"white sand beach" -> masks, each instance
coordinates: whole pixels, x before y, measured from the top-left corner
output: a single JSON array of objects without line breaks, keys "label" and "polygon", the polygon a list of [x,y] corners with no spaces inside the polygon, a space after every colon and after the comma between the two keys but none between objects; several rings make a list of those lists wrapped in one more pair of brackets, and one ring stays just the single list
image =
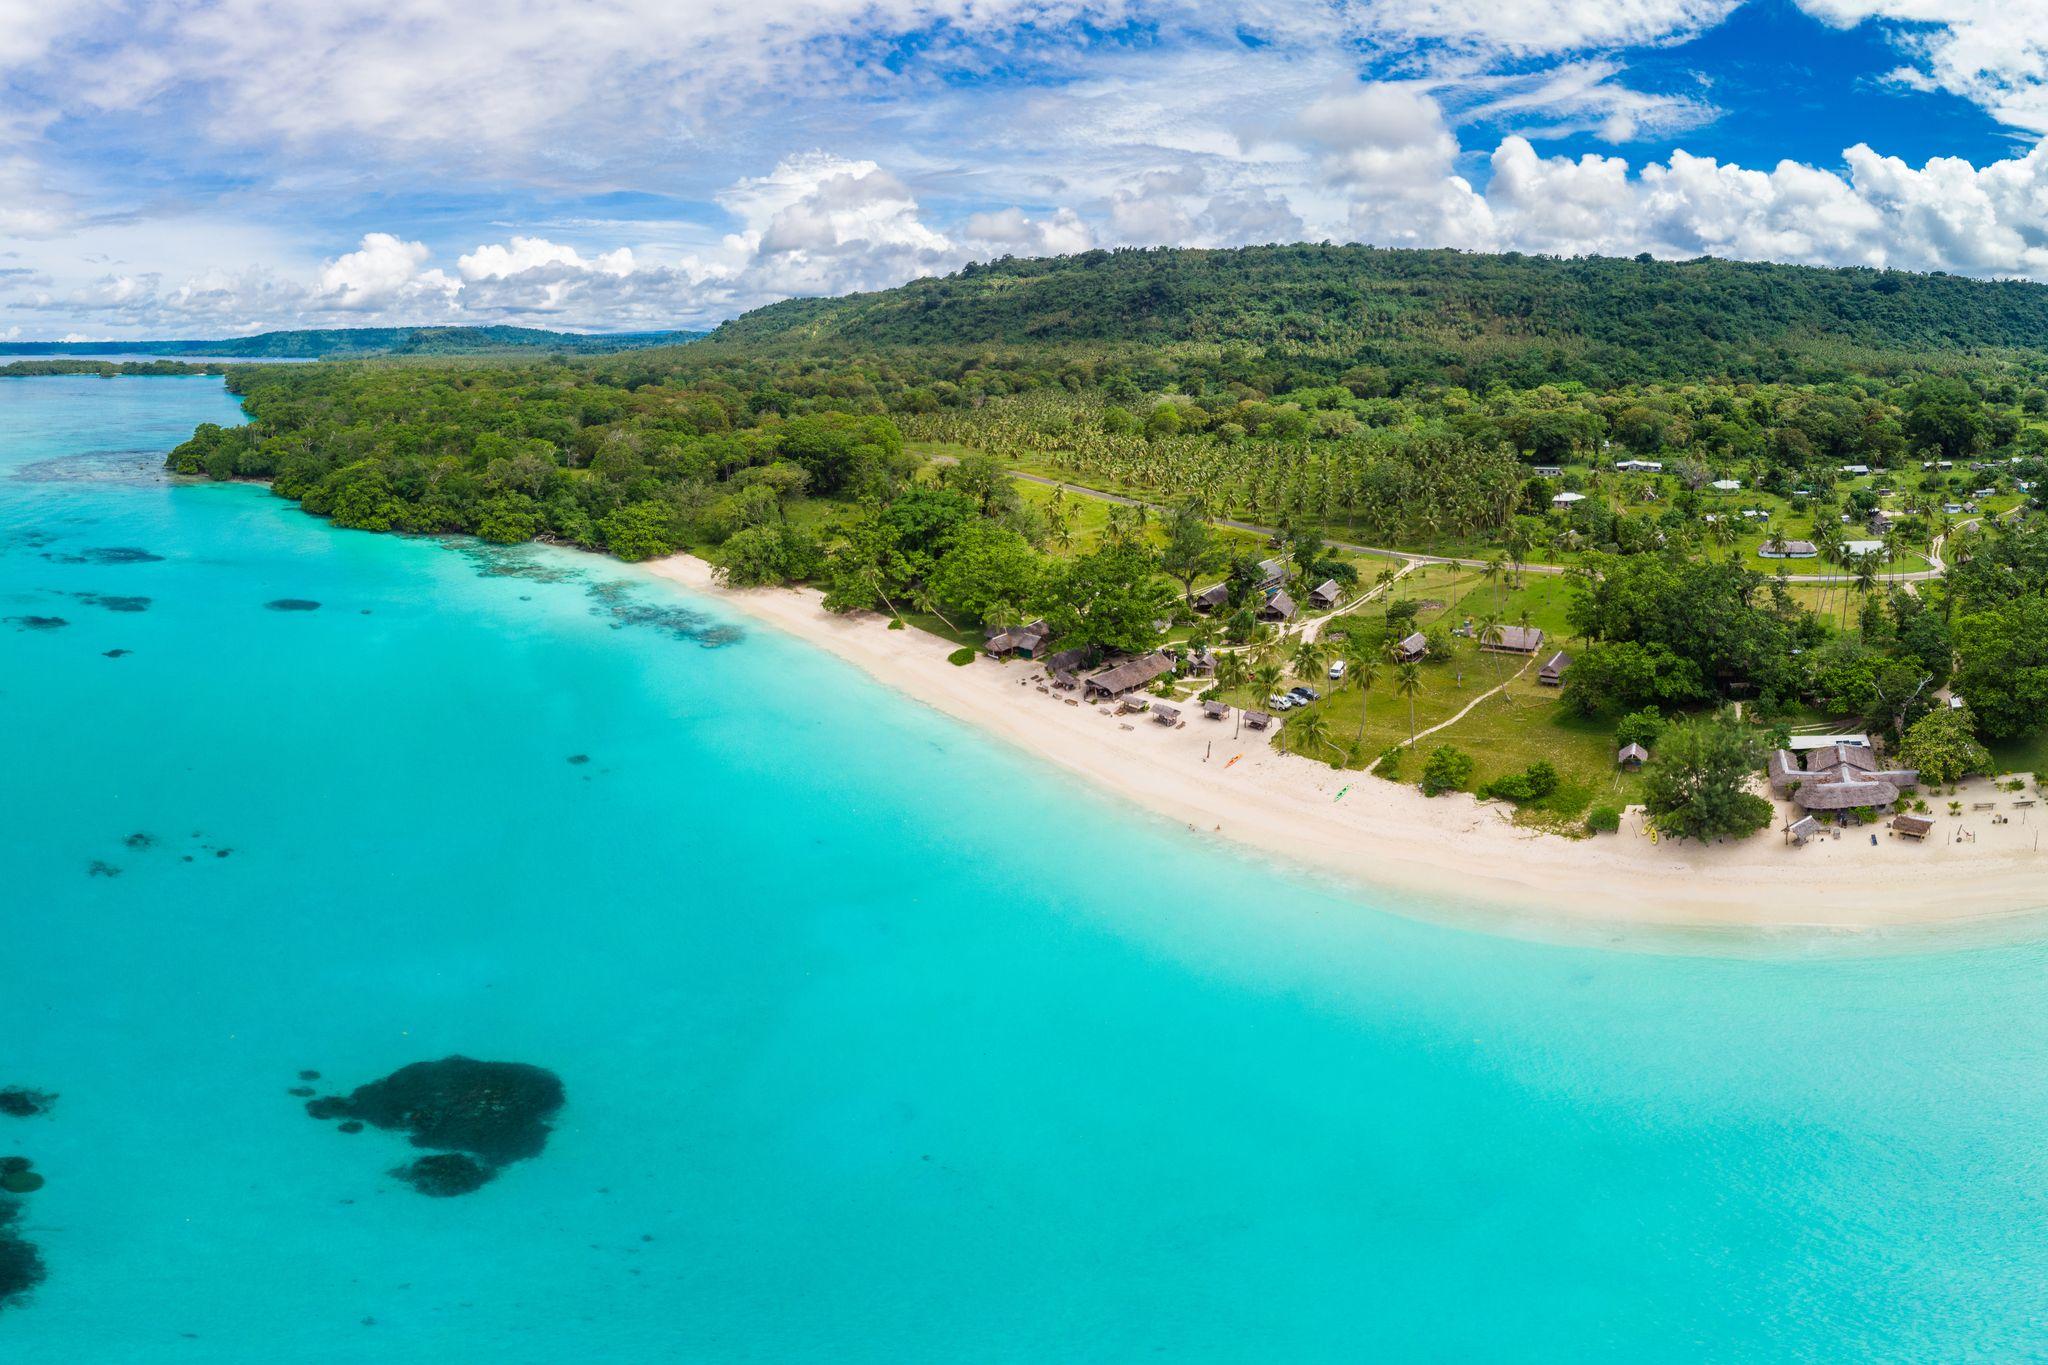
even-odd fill
[{"label": "white sand beach", "polygon": [[[1191,829],[1354,882],[1462,906],[1607,923],[1683,927],[1866,930],[1983,922],[2048,907],[2048,869],[2038,848],[2048,812],[2017,808],[1983,779],[1963,789],[1964,817],[1952,819],[1938,800],[1936,830],[1923,844],[1866,827],[1793,848],[1773,829],[1741,843],[1707,846],[1650,838],[1632,812],[1619,835],[1569,839],[1513,826],[1509,809],[1457,794],[1429,800],[1415,789],[1280,752],[1263,736],[1184,708],[1184,726],[1169,729],[1142,716],[1110,717],[1030,685],[1042,669],[1028,662],[949,664],[952,643],[916,629],[889,630],[882,616],[828,614],[813,589],[722,589],[699,558],[676,556],[645,565],[651,572],[831,652],[882,682]],[[2007,824],[1971,807],[1994,799]],[[1975,840],[1954,841],[1958,828]]]}]

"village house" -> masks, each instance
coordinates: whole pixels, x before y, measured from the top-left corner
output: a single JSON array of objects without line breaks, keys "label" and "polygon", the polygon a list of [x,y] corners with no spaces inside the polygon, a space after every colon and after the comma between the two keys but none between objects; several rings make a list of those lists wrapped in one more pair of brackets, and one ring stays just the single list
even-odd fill
[{"label": "village house", "polygon": [[1293,619],[1298,611],[1297,604],[1283,591],[1275,591],[1258,610],[1259,620],[1284,623]]},{"label": "village house", "polygon": [[991,658],[1014,656],[1033,660],[1049,639],[1050,631],[1046,622],[1042,618],[1027,625],[1004,629],[986,628],[984,650]]},{"label": "village house", "polygon": [[1084,694],[1090,700],[1116,700],[1174,671],[1175,662],[1171,656],[1163,652],[1155,652],[1122,661],[1090,677],[1085,681]]},{"label": "village house", "polygon": [[1803,755],[1787,749],[1773,751],[1766,769],[1772,791],[1808,813],[1828,814],[1861,809],[1878,809],[1895,805],[1903,789],[1918,786],[1917,770],[1881,768],[1876,752],[1866,745],[1839,743],[1806,750]]},{"label": "village house", "polygon": [[1781,542],[1767,542],[1757,550],[1760,557],[1772,559],[1798,559],[1815,558],[1818,553],[1817,547],[1811,542],[1803,540],[1790,540]]},{"label": "village house", "polygon": [[1209,613],[1220,609],[1228,605],[1228,589],[1226,584],[1220,583],[1204,589],[1194,596],[1193,602],[1195,610],[1202,613]]},{"label": "village house", "polygon": [[1327,579],[1308,594],[1311,605],[1320,609],[1330,609],[1337,605],[1342,595],[1342,590],[1334,579]]},{"label": "village house", "polygon": [[1534,655],[1541,647],[1545,637],[1544,631],[1539,628],[1516,626],[1497,626],[1491,634],[1491,638],[1482,638],[1479,647],[1486,652],[1526,655]]},{"label": "village house", "polygon": [[1556,687],[1561,686],[1565,674],[1571,665],[1571,658],[1566,652],[1558,651],[1545,661],[1538,673],[1538,682],[1542,685]]},{"label": "village house", "polygon": [[1427,640],[1422,632],[1414,632],[1394,645],[1394,657],[1399,663],[1419,662],[1427,653]]}]

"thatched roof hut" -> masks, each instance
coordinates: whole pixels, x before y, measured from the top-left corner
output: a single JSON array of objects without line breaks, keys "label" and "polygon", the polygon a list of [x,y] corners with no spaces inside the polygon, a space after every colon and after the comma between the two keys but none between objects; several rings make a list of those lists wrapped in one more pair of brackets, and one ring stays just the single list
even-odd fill
[{"label": "thatched roof hut", "polygon": [[1411,634],[1397,643],[1394,648],[1396,660],[1403,663],[1420,661],[1427,653],[1428,648],[1426,638],[1423,633],[1418,631]]},{"label": "thatched roof hut", "polygon": [[1258,615],[1262,620],[1285,622],[1291,620],[1298,612],[1297,604],[1282,590],[1273,594],[1259,610]]},{"label": "thatched roof hut", "polygon": [[1228,704],[1217,700],[1208,700],[1201,705],[1205,717],[1211,720],[1222,720],[1227,718],[1231,709]]},{"label": "thatched roof hut", "polygon": [[1538,680],[1540,684],[1548,686],[1561,686],[1563,676],[1570,667],[1572,660],[1566,652],[1558,651],[1546,660],[1539,671]]},{"label": "thatched roof hut", "polygon": [[1153,720],[1161,725],[1172,726],[1178,724],[1180,720],[1180,712],[1178,708],[1162,702],[1153,707]]},{"label": "thatched roof hut", "polygon": [[1247,727],[1256,730],[1265,730],[1272,724],[1272,716],[1265,711],[1247,709],[1243,714],[1244,722]]},{"label": "thatched roof hut", "polygon": [[1175,665],[1171,656],[1160,651],[1125,660],[1086,679],[1085,690],[1089,696],[1116,699],[1173,671]]},{"label": "thatched roof hut", "polygon": [[1326,609],[1335,606],[1341,598],[1342,590],[1334,579],[1327,579],[1310,592],[1309,599],[1313,606]]},{"label": "thatched roof hut", "polygon": [[1910,838],[1924,840],[1934,827],[1934,821],[1930,818],[1913,815],[1899,815],[1892,820],[1891,827],[1894,832]]}]

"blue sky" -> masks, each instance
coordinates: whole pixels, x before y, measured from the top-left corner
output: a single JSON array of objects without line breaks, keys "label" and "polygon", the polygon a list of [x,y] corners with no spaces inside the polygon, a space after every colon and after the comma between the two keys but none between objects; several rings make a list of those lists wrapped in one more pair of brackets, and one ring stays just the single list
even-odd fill
[{"label": "blue sky", "polygon": [[1234,0],[1223,4],[1110,0],[367,0],[324,8],[288,1],[0,0],[0,338],[217,336],[282,326],[503,322],[594,331],[704,325],[780,297],[885,286],[981,258],[1115,246],[1325,239],[1492,250],[1698,255],[2048,277],[2048,0]]}]

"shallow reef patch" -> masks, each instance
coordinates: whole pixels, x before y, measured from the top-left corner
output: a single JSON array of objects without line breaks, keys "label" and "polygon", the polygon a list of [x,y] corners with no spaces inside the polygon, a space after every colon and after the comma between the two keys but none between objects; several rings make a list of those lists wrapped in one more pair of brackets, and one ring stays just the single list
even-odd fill
[{"label": "shallow reef patch", "polygon": [[738,627],[715,621],[699,612],[673,603],[656,603],[643,600],[632,583],[624,579],[590,584],[585,591],[592,601],[591,615],[609,620],[613,629],[633,627],[660,630],[678,640],[694,642],[708,648],[717,648],[736,643],[745,637]]},{"label": "shallow reef patch", "polygon": [[522,1063],[483,1061],[455,1055],[438,1061],[413,1063],[380,1080],[359,1087],[346,1096],[330,1095],[306,1101],[307,1115],[319,1120],[341,1120],[342,1131],[360,1131],[364,1125],[407,1134],[412,1146],[440,1151],[392,1172],[418,1191],[438,1197],[469,1193],[487,1183],[503,1165],[540,1156],[565,1097],[560,1079],[547,1069]]},{"label": "shallow reef patch", "polygon": [[452,1197],[474,1192],[495,1178],[496,1168],[485,1165],[462,1153],[442,1153],[419,1158],[413,1162],[393,1169],[391,1174],[418,1192],[431,1197]]},{"label": "shallow reef patch", "polygon": [[267,610],[282,612],[308,612],[320,609],[322,604],[316,600],[292,598],[280,598],[266,602],[264,605]]},{"label": "shallow reef patch", "polygon": [[47,1114],[59,1097],[54,1093],[41,1091],[26,1087],[0,1088],[0,1116],[15,1118],[26,1118]]},{"label": "shallow reef patch", "polygon": [[67,627],[70,623],[67,619],[59,616],[33,615],[17,615],[4,618],[5,622],[22,631],[50,631]]},{"label": "shallow reef patch", "polygon": [[80,591],[71,594],[76,600],[117,613],[140,613],[148,610],[152,604],[153,599],[147,596],[114,595]]},{"label": "shallow reef patch", "polygon": [[18,1306],[46,1277],[46,1269],[37,1246],[20,1235],[18,1227],[22,1206],[17,1198],[0,1198],[0,1309]]},{"label": "shallow reef patch", "polygon": [[70,564],[124,565],[163,562],[164,557],[140,547],[124,546],[90,547],[74,554],[45,553],[43,557],[54,562]]}]

